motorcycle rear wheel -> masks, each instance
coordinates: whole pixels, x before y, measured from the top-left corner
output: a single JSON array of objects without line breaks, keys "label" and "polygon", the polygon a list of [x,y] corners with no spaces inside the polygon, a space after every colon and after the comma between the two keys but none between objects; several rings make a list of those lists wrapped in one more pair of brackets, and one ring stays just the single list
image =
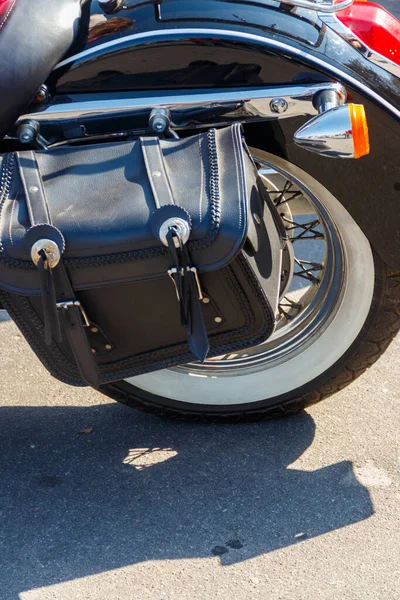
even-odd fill
[{"label": "motorcycle rear wheel", "polygon": [[[293,413],[322,400],[347,386],[375,362],[386,349],[400,328],[400,273],[391,271],[373,251],[364,234],[343,206],[331,193],[308,174],[285,160],[257,149],[251,150],[264,182],[280,213],[291,239],[291,249],[282,275],[283,285],[278,326],[272,338],[256,348],[212,359],[201,365],[197,363],[137,377],[103,386],[101,392],[129,406],[155,414],[188,420],[211,421],[245,421],[263,418],[274,418]],[[298,247],[304,253],[298,256]]]}]

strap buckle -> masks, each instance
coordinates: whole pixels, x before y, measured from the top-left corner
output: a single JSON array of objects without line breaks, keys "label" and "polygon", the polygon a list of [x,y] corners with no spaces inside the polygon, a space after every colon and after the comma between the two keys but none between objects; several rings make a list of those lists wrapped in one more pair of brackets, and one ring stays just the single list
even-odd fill
[{"label": "strap buckle", "polygon": [[62,309],[67,310],[70,308],[75,307],[79,308],[80,311],[83,318],[85,328],[86,327],[90,327],[90,322],[86,313],[82,305],[79,300],[76,300],[72,301],[59,302],[56,304],[57,308],[58,309]]},{"label": "strap buckle", "polygon": [[198,274],[197,268],[192,266],[187,266],[186,270],[189,272],[193,273],[195,278],[198,294],[198,299],[202,301],[204,297],[202,291],[200,282]]},{"label": "strap buckle", "polygon": [[167,271],[168,275],[173,283],[175,288],[176,294],[178,301],[181,301],[179,290],[176,279],[174,278],[179,274],[182,278],[184,275],[184,269],[182,268],[178,269],[176,268],[172,268]]},{"label": "strap buckle", "polygon": [[[167,272],[174,285],[178,301],[181,301],[179,290],[177,282],[175,278],[178,274],[183,278],[185,274],[185,269],[181,267],[180,269],[174,268],[169,269]],[[186,273],[192,273],[194,276],[197,288],[198,296],[198,300],[203,300],[204,296],[203,295],[200,281],[197,268],[192,266],[186,266]]]}]

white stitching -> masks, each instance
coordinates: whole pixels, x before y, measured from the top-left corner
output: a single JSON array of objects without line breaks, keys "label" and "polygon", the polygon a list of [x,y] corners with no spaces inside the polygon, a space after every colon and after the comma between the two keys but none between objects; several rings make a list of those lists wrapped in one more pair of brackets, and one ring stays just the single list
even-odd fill
[{"label": "white stitching", "polygon": [[14,0],[8,11],[2,21],[0,25],[0,30],[2,29],[10,16],[15,6],[16,2],[16,0]]},{"label": "white stitching", "polygon": [[199,214],[199,221],[201,224],[202,220],[202,210],[203,194],[203,190],[205,178],[205,169],[202,158],[201,137],[200,133],[198,137],[199,147],[200,160],[201,178],[201,189],[200,193]]},{"label": "white stitching", "polygon": [[17,201],[17,200],[19,196],[19,192],[13,202],[10,217],[9,232],[9,236],[11,244],[12,245],[14,245],[12,234],[13,215],[14,215],[15,208]]},{"label": "white stitching", "polygon": [[242,221],[241,202],[242,196],[240,188],[240,178],[238,164],[236,148],[234,136],[234,127],[232,127],[231,132],[232,141],[233,145],[235,161],[237,177],[238,194],[239,210],[239,227],[241,227]]},{"label": "white stitching", "polygon": [[[0,167],[1,168],[0,187],[0,252],[5,252],[2,236],[2,228],[1,226],[3,222],[5,210],[5,204],[7,200],[10,189],[7,189],[7,178],[8,170],[11,170],[9,175],[12,183],[12,178],[14,174],[14,168],[15,154],[7,154],[3,156]],[[12,157],[12,167],[10,167],[9,162],[11,159],[8,157]]]}]

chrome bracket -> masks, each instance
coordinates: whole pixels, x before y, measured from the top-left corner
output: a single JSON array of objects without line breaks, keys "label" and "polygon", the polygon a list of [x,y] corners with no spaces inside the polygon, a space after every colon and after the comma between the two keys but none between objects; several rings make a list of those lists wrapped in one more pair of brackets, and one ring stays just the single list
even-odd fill
[{"label": "chrome bracket", "polygon": [[302,8],[328,13],[334,13],[349,7],[352,5],[354,0],[342,0],[336,3],[335,4],[335,0],[273,0],[274,2],[286,4],[290,6]]},{"label": "chrome bracket", "polygon": [[56,303],[57,309],[62,309],[67,310],[70,308],[75,307],[79,308],[83,318],[85,328],[86,327],[90,327],[91,324],[88,318],[87,314],[82,305],[79,301],[75,300],[76,301],[70,301],[60,302]]},{"label": "chrome bracket", "polygon": [[134,119],[138,127],[149,127],[149,117],[152,115],[151,125],[163,129],[166,116],[170,119],[171,131],[190,128],[228,125],[234,122],[255,122],[303,116],[314,116],[318,114],[314,99],[322,92],[335,92],[346,102],[346,89],[338,82],[327,81],[315,83],[295,83],[286,85],[245,88],[213,89],[206,92],[189,90],[182,93],[174,91],[165,91],[154,94],[103,94],[101,99],[95,95],[86,95],[83,101],[79,94],[70,96],[70,102],[49,104],[36,112],[21,116],[17,123],[17,127],[28,119],[34,120],[40,124],[77,120],[81,125],[85,125],[85,119],[102,119],[106,117],[117,116]]}]

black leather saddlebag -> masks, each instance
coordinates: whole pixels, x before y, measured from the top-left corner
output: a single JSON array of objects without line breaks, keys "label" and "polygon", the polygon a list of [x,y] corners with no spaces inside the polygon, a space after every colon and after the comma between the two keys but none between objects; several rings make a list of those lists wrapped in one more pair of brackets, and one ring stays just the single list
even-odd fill
[{"label": "black leather saddlebag", "polygon": [[249,347],[265,341],[273,332],[280,288],[282,236],[276,216],[243,140],[240,127],[234,126],[178,140],[144,137],[134,141],[58,148],[47,151],[12,153],[1,157],[0,207],[0,301],[12,317],[39,358],[54,376],[70,384],[93,386]]}]

